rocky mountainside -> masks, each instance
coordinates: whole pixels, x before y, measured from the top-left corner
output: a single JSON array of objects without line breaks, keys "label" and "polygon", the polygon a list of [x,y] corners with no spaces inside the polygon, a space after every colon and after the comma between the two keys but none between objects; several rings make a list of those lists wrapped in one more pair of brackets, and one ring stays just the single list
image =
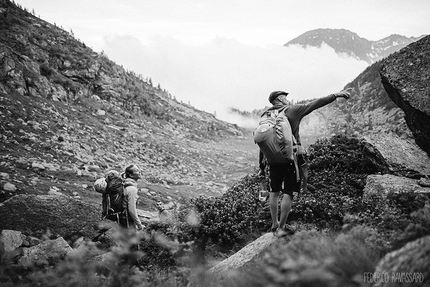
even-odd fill
[{"label": "rocky mountainside", "polygon": [[300,45],[304,47],[310,46],[319,47],[324,43],[333,48],[338,53],[344,53],[348,55],[367,62],[370,64],[374,63],[379,60],[386,57],[392,53],[423,37],[410,37],[410,38],[400,35],[394,34],[376,41],[371,41],[361,37],[350,31],[343,29],[316,29],[307,32],[288,42],[283,46],[296,45]]},{"label": "rocky mountainside", "polygon": [[[173,198],[193,194],[218,194],[223,191],[228,183],[252,169],[248,158],[256,155],[236,145],[244,140],[243,130],[235,125],[216,119],[213,115],[179,102],[168,91],[153,86],[150,79],[126,70],[108,59],[107,55],[96,53],[69,33],[36,17],[8,0],[0,0],[0,154],[0,184],[2,201],[16,193],[60,193],[93,198],[96,202],[101,198],[92,192],[92,181],[109,169],[123,170],[128,164],[135,163],[140,165],[144,175],[144,190],[152,199],[146,202],[165,200],[167,195]],[[220,140],[231,141],[227,149],[224,144],[218,144]]]},{"label": "rocky mountainside", "polygon": [[301,126],[302,132],[309,138],[313,136],[329,136],[333,134],[341,133],[361,135],[370,135],[384,133],[394,133],[404,138],[412,138],[412,134],[407,126],[404,118],[405,114],[390,98],[382,85],[379,73],[381,62],[376,62],[359,75],[351,82],[347,84],[344,88],[353,88],[350,99],[348,100],[339,100],[332,104],[315,111],[304,119]]}]

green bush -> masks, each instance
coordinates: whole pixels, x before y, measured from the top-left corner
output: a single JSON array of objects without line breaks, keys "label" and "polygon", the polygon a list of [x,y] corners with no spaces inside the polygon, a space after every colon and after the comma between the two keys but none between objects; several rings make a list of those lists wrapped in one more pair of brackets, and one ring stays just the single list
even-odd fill
[{"label": "green bush", "polygon": [[222,197],[216,198],[207,198],[201,197],[191,200],[190,207],[194,208],[199,214],[200,225],[189,227],[184,226],[189,234],[185,236],[190,240],[194,240],[199,247],[204,250],[208,242],[214,243],[222,250],[227,252],[231,250],[235,247],[242,247],[246,241],[247,235],[257,232],[258,233],[270,223],[264,217],[264,203],[260,202],[258,198],[259,181],[255,175],[251,176],[247,176],[240,182],[231,187]]}]

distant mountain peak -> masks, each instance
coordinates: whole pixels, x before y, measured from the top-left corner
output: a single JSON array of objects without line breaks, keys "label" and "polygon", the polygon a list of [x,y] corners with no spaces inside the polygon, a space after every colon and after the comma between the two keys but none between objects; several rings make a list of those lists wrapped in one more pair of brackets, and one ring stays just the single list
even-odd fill
[{"label": "distant mountain peak", "polygon": [[345,29],[332,29],[326,28],[324,29],[317,29],[308,31],[288,42],[283,46],[296,45],[300,45],[303,47],[321,47],[324,43],[334,49],[338,54],[342,53],[361,60],[365,61],[370,64],[388,56],[390,54],[401,49],[409,44],[418,40],[424,36],[409,38],[405,36],[394,34],[377,41],[371,41],[361,37],[355,33]]}]

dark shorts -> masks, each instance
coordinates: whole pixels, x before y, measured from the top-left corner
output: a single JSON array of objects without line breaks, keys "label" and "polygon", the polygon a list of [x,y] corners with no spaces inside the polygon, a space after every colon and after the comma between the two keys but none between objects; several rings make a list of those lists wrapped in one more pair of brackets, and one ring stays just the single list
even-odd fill
[{"label": "dark shorts", "polygon": [[[301,179],[297,182],[296,169],[294,163],[287,163],[289,164],[284,164],[270,165],[270,178],[271,192],[280,192],[290,195],[293,199],[293,193],[295,192],[299,193],[301,185]],[[298,160],[299,168],[306,160],[303,155],[299,155]]]}]

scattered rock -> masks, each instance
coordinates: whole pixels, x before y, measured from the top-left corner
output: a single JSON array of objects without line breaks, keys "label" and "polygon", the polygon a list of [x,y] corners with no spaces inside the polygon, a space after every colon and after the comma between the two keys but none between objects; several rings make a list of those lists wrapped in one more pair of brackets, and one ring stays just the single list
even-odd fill
[{"label": "scattered rock", "polygon": [[33,247],[28,248],[24,248],[24,255],[19,259],[19,263],[25,266],[30,266],[35,264],[40,265],[44,265],[53,264],[66,257],[66,255],[70,253],[72,249],[65,240],[61,237],[54,240],[48,240],[41,243]]},{"label": "scattered rock", "polygon": [[51,189],[48,191],[49,196],[50,195],[64,195],[58,190],[60,189],[54,186],[49,188]]},{"label": "scattered rock", "polygon": [[17,189],[17,187],[15,185],[8,182],[4,184],[3,189],[5,191],[11,192],[15,192]]},{"label": "scattered rock", "polygon": [[33,162],[31,165],[32,168],[36,170],[44,171],[47,168],[42,164],[37,162]]},{"label": "scattered rock", "polygon": [[425,177],[421,178],[422,179],[418,180],[418,184],[421,186],[426,187],[430,187],[430,179],[428,178],[423,178]]},{"label": "scattered rock", "polygon": [[91,165],[87,167],[87,170],[90,172],[101,172],[101,168],[97,165]]},{"label": "scattered rock", "polygon": [[25,237],[21,232],[12,230],[5,229],[1,231],[0,240],[0,248],[2,248],[1,252],[0,253],[1,254],[4,252],[11,252],[22,245],[24,241],[24,237]]},{"label": "scattered rock", "polygon": [[10,177],[8,173],[1,172],[0,175],[0,179],[5,180],[11,179],[10,178]]},{"label": "scattered rock", "polygon": [[97,115],[100,116],[105,116],[106,115],[106,111],[100,109],[97,111]]}]

